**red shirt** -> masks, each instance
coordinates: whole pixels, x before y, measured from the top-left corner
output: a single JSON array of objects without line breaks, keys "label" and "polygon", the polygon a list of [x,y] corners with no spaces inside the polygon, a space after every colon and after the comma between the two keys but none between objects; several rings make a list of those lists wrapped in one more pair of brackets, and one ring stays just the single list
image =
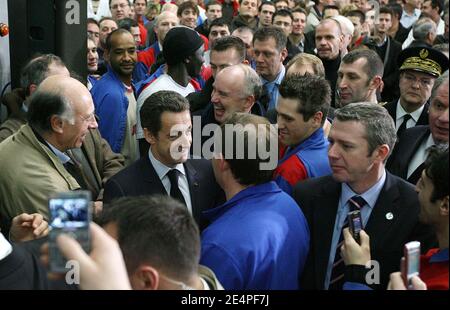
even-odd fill
[{"label": "red shirt", "polygon": [[448,248],[440,251],[437,248],[429,250],[426,254],[421,256],[420,274],[420,278],[426,283],[428,290],[449,290],[449,264],[448,260],[449,258],[448,253],[449,255]]}]

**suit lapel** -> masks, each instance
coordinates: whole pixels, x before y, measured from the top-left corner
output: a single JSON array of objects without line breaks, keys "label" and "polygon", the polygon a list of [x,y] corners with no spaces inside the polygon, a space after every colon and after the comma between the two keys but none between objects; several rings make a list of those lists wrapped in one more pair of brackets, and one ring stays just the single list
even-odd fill
[{"label": "suit lapel", "polygon": [[427,125],[429,124],[428,119],[429,102],[428,100],[425,104],[421,114],[416,124],[416,126],[419,125]]},{"label": "suit lapel", "polygon": [[314,244],[317,248],[315,250],[315,270],[316,276],[315,278],[317,287],[323,288],[327,269],[333,233],[336,217],[341,190],[341,184],[334,181],[331,177],[327,182],[323,184],[320,193],[317,197],[314,197],[314,226]]},{"label": "suit lapel", "polygon": [[192,210],[193,216],[197,221],[199,224],[199,220],[201,216],[201,212],[200,208],[196,207],[196,206],[200,205],[198,199],[199,201],[199,185],[198,174],[196,170],[188,159],[184,164],[185,169],[187,176],[189,188],[191,199]]},{"label": "suit lapel", "polygon": [[400,195],[397,186],[395,186],[394,178],[390,173],[386,172],[386,178],[385,183],[381,191],[367,223],[365,230],[369,236],[373,236],[371,239],[371,249],[378,249],[380,244],[382,244],[384,239],[383,236],[388,236],[389,234],[390,227],[395,224],[398,219],[398,210],[397,201]]},{"label": "suit lapel", "polygon": [[162,183],[151,162],[148,156],[144,156],[139,159],[138,171],[139,171],[142,176],[142,178],[145,183],[150,183],[144,186],[150,186],[148,187],[152,188],[152,192],[155,192],[167,194],[167,192]]}]

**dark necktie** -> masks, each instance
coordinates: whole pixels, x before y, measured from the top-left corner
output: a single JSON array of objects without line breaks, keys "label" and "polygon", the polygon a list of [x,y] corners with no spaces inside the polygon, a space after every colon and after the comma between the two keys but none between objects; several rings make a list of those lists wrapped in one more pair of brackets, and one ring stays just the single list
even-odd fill
[{"label": "dark necktie", "polygon": [[[342,228],[338,244],[336,248],[335,256],[333,265],[330,279],[329,290],[341,290],[344,282],[344,278],[345,266],[343,259],[340,254],[340,249],[343,243],[343,235],[342,231],[348,227],[348,220],[346,216],[344,223]],[[354,196],[348,200],[349,206],[349,210],[350,212],[363,209],[362,208],[367,202],[360,196]]]},{"label": "dark necktie", "polygon": [[184,197],[181,192],[178,185],[178,180],[180,172],[176,169],[171,169],[167,174],[169,178],[171,184],[170,195],[171,197],[176,199],[182,203],[183,205],[187,206]]},{"label": "dark necktie", "polygon": [[408,120],[412,118],[410,114],[405,114],[403,118],[403,121],[399,128],[397,132],[397,137],[401,137],[401,134],[405,131],[407,127],[406,127]]},{"label": "dark necktie", "polygon": [[64,165],[65,168],[72,176],[77,182],[81,188],[86,190],[88,189],[85,181],[83,175],[81,164],[78,162],[70,151],[67,151],[66,154],[70,157],[70,161],[66,162]]}]

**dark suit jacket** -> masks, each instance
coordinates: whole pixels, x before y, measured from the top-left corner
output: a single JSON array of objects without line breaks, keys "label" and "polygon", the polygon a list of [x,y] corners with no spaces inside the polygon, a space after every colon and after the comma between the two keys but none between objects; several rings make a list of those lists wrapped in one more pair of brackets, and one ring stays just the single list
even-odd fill
[{"label": "dark suit jacket", "polygon": [[[116,198],[130,196],[150,195],[159,194],[168,195],[163,185],[150,161],[148,156],[144,156],[128,167],[124,169],[108,180],[105,186],[103,201],[106,204]],[[216,182],[210,161],[203,159],[196,159],[194,160],[188,160],[184,165],[186,172],[189,185],[192,207],[193,216],[201,228],[207,224],[201,220],[201,212],[224,202],[224,194]]]},{"label": "dark suit jacket", "polygon": [[[428,115],[429,104],[428,100],[425,104],[424,108],[416,124],[416,126],[423,125],[427,125],[429,124]],[[390,102],[384,105],[388,112],[390,114],[394,121],[395,124],[396,122],[396,112],[398,99],[395,100]]]},{"label": "dark suit jacket", "polygon": [[[399,79],[399,74],[397,62],[398,57],[402,50],[402,45],[388,36],[388,38],[390,45],[386,63],[384,63],[384,72],[383,76],[384,86],[383,92],[381,94],[382,101],[389,101],[393,100],[399,96],[399,85],[398,87]],[[382,59],[383,63],[384,61],[383,57]]]},{"label": "dark suit jacket", "polygon": [[[418,223],[419,203],[413,186],[397,177],[387,173],[385,183],[364,230],[370,235],[371,256],[372,260],[377,260],[380,264],[380,285],[373,288],[386,288],[391,272],[398,271],[403,247],[406,242],[414,240],[427,240],[422,244],[425,249],[428,243],[433,243],[434,236],[431,232],[430,228]],[[301,281],[303,289],[324,289],[324,282],[326,274],[333,232],[341,190],[341,183],[336,182],[331,175],[307,180],[296,185],[293,193],[293,197],[302,209],[310,227],[310,250],[303,273]],[[390,212],[394,215],[392,220],[387,220],[385,215]]]},{"label": "dark suit jacket", "polygon": [[415,126],[404,131],[399,140],[399,143],[395,147],[390,157],[387,162],[386,168],[393,174],[398,176],[405,180],[406,180],[415,185],[419,178],[412,179],[414,178],[407,179],[408,166],[418,149],[425,140],[429,137],[430,131],[429,126]]}]

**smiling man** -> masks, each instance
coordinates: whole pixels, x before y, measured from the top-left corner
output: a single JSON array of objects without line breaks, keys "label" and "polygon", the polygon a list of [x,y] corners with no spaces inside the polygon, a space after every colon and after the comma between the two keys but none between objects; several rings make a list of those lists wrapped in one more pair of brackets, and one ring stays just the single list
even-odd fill
[{"label": "smiling man", "polygon": [[374,288],[382,289],[386,288],[390,273],[397,270],[402,254],[403,245],[409,241],[416,240],[420,241],[425,251],[430,245],[431,230],[424,227],[418,222],[419,204],[413,185],[385,171],[385,163],[395,143],[396,137],[394,124],[384,107],[370,103],[352,103],[335,111],[335,118],[329,136],[330,144],[328,154],[332,175],[307,180],[295,186],[293,196],[302,209],[308,221],[311,234],[311,249],[302,280],[304,289],[320,289],[341,290],[344,278],[344,263],[340,256],[340,243],[342,239],[342,231],[346,226],[345,222],[349,211],[360,210],[365,231],[371,236],[371,257],[381,265],[378,281],[372,283]]},{"label": "smiling man", "polygon": [[329,84],[323,77],[303,76],[294,74],[286,77],[280,85],[280,95],[276,109],[278,116],[277,122],[279,134],[280,153],[278,165],[274,172],[274,179],[282,190],[290,194],[294,185],[300,181],[309,178],[329,175],[331,171],[327,157],[328,143],[324,135],[323,127],[330,105],[331,97]]},{"label": "smiling man", "polygon": [[97,116],[99,117],[99,129],[102,135],[109,143],[113,151],[124,155],[127,165],[135,161],[138,157],[138,147],[136,137],[136,101],[133,90],[132,79],[132,74],[137,61],[136,47],[134,39],[130,32],[124,29],[117,29],[110,34],[106,40],[106,44],[105,59],[109,62],[108,71],[94,86],[91,90],[94,101]]},{"label": "smiling man", "polygon": [[0,206],[0,217],[3,222],[9,222],[13,217],[22,213],[39,213],[43,215],[45,220],[49,221],[48,199],[50,195],[54,193],[80,189],[83,185],[80,179],[70,173],[67,169],[67,163],[71,161],[71,157],[66,152],[73,149],[79,149],[83,144],[91,129],[97,128],[97,123],[94,116],[94,107],[90,93],[84,85],[72,78],[60,75],[53,75],[42,82],[37,90],[32,96],[27,114],[28,123],[21,127],[17,133],[0,144],[0,159],[2,163],[2,172],[0,176]]}]

